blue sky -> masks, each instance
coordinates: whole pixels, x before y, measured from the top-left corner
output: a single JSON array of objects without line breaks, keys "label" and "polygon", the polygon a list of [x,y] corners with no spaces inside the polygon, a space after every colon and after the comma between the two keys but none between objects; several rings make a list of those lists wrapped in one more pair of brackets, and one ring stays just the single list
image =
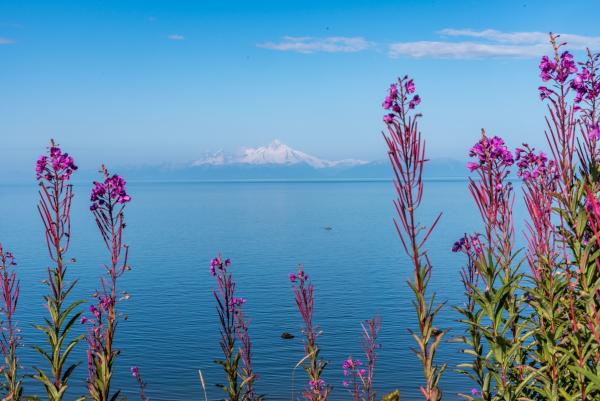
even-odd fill
[{"label": "blue sky", "polygon": [[600,3],[593,1],[301,1],[237,2],[228,1],[55,1],[1,0],[0,7],[0,133],[3,149],[0,171],[27,170],[51,137],[55,138],[87,168],[103,161],[113,165],[191,161],[206,151],[262,145],[276,138],[296,148],[324,158],[382,159],[385,155],[381,134],[381,103],[391,80],[406,73],[414,77],[422,101],[422,127],[431,156],[463,158],[469,145],[477,139],[481,127],[504,137],[512,147],[523,141],[543,143],[544,109],[537,96],[539,55],[547,48],[542,34],[551,31],[567,34],[577,55],[586,45],[600,50]]}]

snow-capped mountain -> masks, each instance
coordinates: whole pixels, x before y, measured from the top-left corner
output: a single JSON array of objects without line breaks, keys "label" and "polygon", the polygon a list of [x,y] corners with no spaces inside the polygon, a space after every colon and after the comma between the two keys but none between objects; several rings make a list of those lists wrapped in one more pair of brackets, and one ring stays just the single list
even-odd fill
[{"label": "snow-capped mountain", "polygon": [[300,165],[304,164],[317,169],[336,167],[349,167],[367,164],[369,162],[353,159],[348,159],[333,161],[321,159],[316,157],[294,149],[277,140],[273,140],[269,145],[256,148],[245,148],[236,154],[227,154],[223,151],[219,151],[213,154],[208,154],[193,163],[194,166],[220,166],[237,164],[246,165]]}]

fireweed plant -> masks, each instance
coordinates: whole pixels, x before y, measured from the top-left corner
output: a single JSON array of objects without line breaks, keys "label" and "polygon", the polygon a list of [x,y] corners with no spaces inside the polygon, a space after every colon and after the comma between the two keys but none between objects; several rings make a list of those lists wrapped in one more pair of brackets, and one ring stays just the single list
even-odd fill
[{"label": "fireweed plant", "polygon": [[235,292],[236,284],[231,273],[227,270],[231,265],[229,258],[224,260],[219,256],[211,260],[210,271],[211,275],[216,279],[217,287],[213,292],[216,302],[216,308],[220,325],[220,346],[223,353],[223,359],[214,361],[223,367],[227,381],[227,385],[220,385],[228,395],[230,401],[248,401],[263,400],[263,396],[256,394],[254,384],[257,378],[252,366],[251,359],[252,346],[248,332],[249,320],[245,319],[242,308],[246,301],[243,297],[236,297]]},{"label": "fireweed plant", "polygon": [[62,401],[68,386],[69,379],[78,363],[68,364],[68,357],[75,346],[83,336],[71,337],[69,332],[82,313],[74,310],[84,301],[67,302],[67,298],[78,281],[66,282],[68,263],[66,256],[71,238],[71,227],[70,214],[73,195],[72,186],[68,183],[73,173],[77,168],[72,157],[63,151],[51,140],[47,155],[39,156],[36,165],[36,177],[39,183],[39,197],[38,210],[43,224],[47,249],[54,266],[47,268],[48,279],[44,281],[51,291],[44,298],[50,318],[45,320],[45,325],[35,325],[35,327],[46,335],[50,349],[47,351],[39,346],[33,346],[49,364],[49,370],[46,372],[40,368],[35,367],[37,373],[34,378],[43,384],[49,401]]},{"label": "fireweed plant", "polygon": [[480,397],[485,400],[492,400],[492,387],[501,400],[516,400],[520,398],[527,382],[524,376],[523,368],[526,339],[533,333],[527,331],[525,322],[522,318],[523,298],[518,290],[524,275],[519,271],[520,261],[516,260],[516,253],[513,249],[514,241],[514,228],[512,215],[515,198],[512,183],[507,180],[515,160],[502,139],[496,136],[489,138],[483,130],[481,138],[471,149],[469,155],[474,159],[467,164],[469,170],[476,173],[476,178],[469,178],[469,188],[482,220],[484,232],[469,239],[464,237],[452,247],[454,251],[461,250],[467,254],[469,261],[463,273],[463,281],[468,299],[468,310],[460,309],[468,326],[465,352],[476,357],[472,364],[462,366],[470,369],[464,373],[475,380],[477,386],[468,398]]},{"label": "fireweed plant", "polygon": [[114,345],[115,337],[119,315],[117,308],[118,303],[128,298],[128,294],[117,289],[117,281],[126,271],[130,270],[128,259],[129,247],[123,243],[123,233],[125,228],[124,209],[132,198],[126,193],[126,181],[119,175],[111,175],[103,165],[100,171],[103,177],[103,182],[95,181],[90,198],[91,204],[90,209],[94,217],[104,243],[109,253],[110,262],[104,265],[105,275],[100,278],[100,289],[94,293],[95,303],[89,307],[90,317],[83,317],[80,322],[89,324],[87,339],[88,375],[87,382],[88,398],[97,401],[116,401],[120,394],[120,389],[111,393],[111,380],[113,376],[114,364],[120,352]]},{"label": "fireweed plant", "polygon": [[553,160],[550,174],[556,187],[552,197],[553,207],[552,214],[558,222],[554,228],[558,253],[557,257],[554,290],[563,301],[556,313],[560,313],[559,323],[569,323],[549,328],[558,332],[553,341],[542,340],[537,348],[558,348],[554,358],[555,368],[554,387],[549,387],[543,377],[545,371],[552,370],[552,364],[537,364],[534,368],[537,376],[531,387],[535,394],[546,399],[567,399],[590,400],[600,398],[600,385],[589,378],[598,373],[599,346],[595,341],[589,322],[600,302],[595,296],[600,284],[599,251],[597,234],[593,230],[594,209],[589,207],[589,194],[598,194],[598,158],[597,141],[599,137],[597,101],[600,94],[600,86],[597,68],[599,55],[587,51],[587,60],[577,65],[569,52],[561,50],[565,44],[559,42],[559,36],[549,34],[554,53],[552,57],[543,57],[540,63],[541,78],[547,84],[539,88],[541,100],[546,103],[548,112],[546,136]]},{"label": "fireweed plant", "polygon": [[[476,386],[465,398],[482,400],[598,400],[600,396],[599,368],[600,352],[598,332],[600,295],[600,239],[598,231],[598,155],[597,142],[599,138],[597,101],[600,93],[597,64],[600,56],[587,51],[587,61],[577,64],[569,52],[563,50],[558,36],[549,34],[554,55],[541,57],[539,74],[546,85],[539,87],[540,99],[547,104],[546,135],[550,156],[525,143],[512,154],[499,137],[488,138],[484,132],[481,139],[471,150],[470,156],[476,158],[466,166],[478,175],[469,181],[469,187],[482,217],[484,233],[464,237],[455,243],[452,251],[465,253],[468,262],[462,273],[467,301],[459,310],[467,327],[463,342],[472,361],[461,365],[461,371],[473,380]],[[525,257],[520,258],[513,248],[514,232],[512,217],[514,194],[508,175],[509,167],[516,167],[529,217],[524,234],[526,241]],[[522,262],[528,263],[530,274],[526,275],[520,269]]]},{"label": "fireweed plant", "polygon": [[145,394],[146,383],[143,379],[139,370],[139,367],[135,366],[131,368],[131,373],[134,378],[135,378],[138,385],[139,391],[140,401],[149,401],[149,399]]},{"label": "fireweed plant", "polygon": [[0,243],[0,294],[2,301],[0,305],[0,328],[2,332],[0,336],[0,346],[2,351],[2,355],[4,360],[1,371],[3,379],[1,383],[2,391],[0,397],[4,400],[18,401],[22,399],[22,376],[19,370],[19,361],[17,355],[17,348],[22,345],[20,332],[15,320],[15,312],[19,298],[20,288],[20,284],[15,272],[16,262],[12,253],[4,250]]},{"label": "fireweed plant", "polygon": [[439,387],[440,378],[446,368],[446,364],[438,365],[435,361],[436,351],[446,332],[436,327],[433,321],[444,304],[435,304],[435,293],[428,299],[427,289],[431,277],[432,267],[425,247],[427,240],[441,217],[441,213],[428,228],[418,222],[416,212],[422,201],[423,189],[423,171],[425,164],[425,144],[418,127],[418,121],[422,114],[415,114],[414,110],[421,100],[415,92],[414,81],[406,76],[391,85],[388,94],[383,103],[383,108],[391,112],[383,117],[388,133],[383,133],[388,149],[388,153],[394,173],[394,181],[397,197],[394,203],[398,218],[394,220],[404,251],[410,259],[413,270],[413,278],[407,282],[415,296],[414,304],[418,322],[418,333],[411,332],[418,346],[414,351],[422,364],[425,383],[419,388],[427,401],[437,401],[442,399],[442,392]]},{"label": "fireweed plant", "polygon": [[376,352],[379,347],[377,339],[381,325],[381,320],[378,316],[361,323],[362,333],[361,343],[365,356],[366,362],[364,366],[360,359],[354,359],[350,355],[342,366],[344,377],[343,386],[349,389],[353,401],[375,401],[376,395],[373,384],[376,360]]},{"label": "fireweed plant", "polygon": [[322,333],[319,328],[313,323],[314,300],[314,286],[307,275],[299,264],[297,273],[293,273],[289,274],[289,279],[291,283],[295,298],[295,302],[303,322],[302,332],[305,338],[304,343],[304,356],[300,362],[308,377],[308,383],[305,387],[303,394],[303,398],[308,401],[325,401],[328,397],[332,389],[321,376],[328,363],[319,357],[320,352],[320,348],[317,343],[317,339]]}]

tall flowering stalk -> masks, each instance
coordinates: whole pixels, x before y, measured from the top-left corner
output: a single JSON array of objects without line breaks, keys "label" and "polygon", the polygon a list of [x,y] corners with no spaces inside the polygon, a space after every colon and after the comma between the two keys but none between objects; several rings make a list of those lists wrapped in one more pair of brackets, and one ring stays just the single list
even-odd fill
[{"label": "tall flowering stalk", "polygon": [[599,88],[597,70],[598,55],[593,55],[588,50],[588,59],[579,71],[570,53],[561,49],[566,43],[559,43],[557,35],[549,34],[554,53],[553,57],[544,56],[540,63],[541,79],[551,85],[540,87],[540,98],[547,103],[548,111],[546,136],[558,170],[557,188],[553,195],[558,223],[556,238],[560,248],[560,258],[558,262],[560,273],[565,275],[567,312],[564,317],[569,323],[562,332],[561,343],[569,368],[560,371],[564,383],[560,390],[561,396],[569,396],[582,400],[595,399],[599,396],[586,374],[595,370],[594,361],[598,349],[590,340],[593,336],[587,323],[591,312],[591,308],[599,305],[594,295],[600,279],[600,271],[597,267],[597,244],[589,240],[594,234],[586,223],[590,221],[585,191],[598,192],[598,179],[597,140],[600,133],[597,129],[598,114],[597,107]]},{"label": "tall flowering stalk", "polygon": [[557,247],[556,232],[552,219],[554,202],[554,195],[557,186],[558,168],[553,160],[549,160],[543,152],[536,153],[529,145],[523,143],[523,147],[516,149],[516,164],[518,168],[518,175],[523,181],[523,192],[525,204],[529,215],[529,220],[526,224],[525,236],[527,241],[527,250],[526,257],[531,273],[530,280],[533,285],[526,288],[528,305],[532,308],[533,312],[529,318],[529,322],[534,341],[531,347],[532,359],[527,369],[535,371],[534,382],[531,387],[536,394],[550,400],[557,400],[561,397],[559,389],[564,384],[567,361],[561,348],[562,336],[568,323],[568,309],[564,304],[567,286],[566,277],[559,268],[560,255]]},{"label": "tall flowering stalk", "polygon": [[469,154],[474,160],[466,164],[470,171],[477,174],[476,179],[469,178],[469,188],[480,214],[484,228],[484,234],[477,239],[483,241],[476,252],[474,261],[480,285],[468,285],[468,296],[472,296],[476,304],[482,311],[480,323],[470,322],[472,329],[479,329],[485,341],[484,349],[486,349],[483,386],[480,391],[483,399],[488,400],[498,398],[506,401],[518,399],[523,396],[525,387],[533,374],[526,375],[523,368],[527,358],[525,343],[531,332],[527,332],[522,316],[523,301],[518,292],[523,275],[519,270],[521,262],[516,259],[516,254],[513,250],[514,236],[514,228],[512,214],[514,203],[513,185],[508,181],[509,169],[514,163],[514,158],[502,139],[496,136],[489,138],[482,129],[482,137],[471,149]]},{"label": "tall flowering stalk", "polygon": [[342,366],[343,372],[345,379],[343,382],[344,387],[348,388],[353,397],[353,401],[375,401],[376,395],[373,384],[376,360],[376,352],[379,347],[377,339],[381,325],[381,319],[377,317],[367,320],[361,324],[362,332],[361,344],[365,355],[366,364],[363,368],[362,361],[358,359],[353,359],[350,355]]},{"label": "tall flowering stalk", "polygon": [[115,361],[121,350],[116,348],[114,343],[118,319],[117,303],[129,296],[123,292],[119,293],[117,286],[117,281],[126,271],[130,270],[128,259],[129,247],[123,243],[123,234],[125,226],[124,215],[124,209],[132,198],[126,193],[125,181],[120,175],[111,175],[103,165],[101,171],[103,182],[95,182],[91,194],[91,204],[90,209],[94,217],[105,246],[109,252],[110,262],[104,265],[106,274],[100,280],[100,289],[94,295],[97,304],[90,306],[91,317],[81,319],[90,324],[87,340],[88,371],[87,388],[90,398],[95,401],[110,401],[118,399],[121,390],[111,391],[111,385]]},{"label": "tall flowering stalk", "polygon": [[0,326],[2,333],[0,339],[0,346],[4,360],[1,372],[4,379],[1,384],[3,390],[2,395],[3,400],[21,401],[22,397],[22,376],[19,371],[19,360],[17,356],[17,349],[21,344],[21,336],[15,320],[15,312],[19,298],[20,288],[20,283],[16,276],[15,268],[16,264],[15,259],[12,253],[4,250],[0,243],[0,288],[2,301],[2,305],[0,311],[2,315]]},{"label": "tall flowering stalk", "polygon": [[395,176],[394,183],[398,198],[394,202],[399,220],[394,220],[403,248],[410,259],[413,267],[413,279],[407,282],[415,295],[415,307],[418,319],[419,333],[412,333],[418,347],[415,351],[423,367],[425,382],[420,389],[426,401],[437,401],[442,399],[442,392],[439,387],[439,380],[447,365],[438,366],[435,362],[435,354],[445,332],[435,327],[434,322],[436,316],[443,304],[434,305],[435,293],[427,300],[427,288],[431,275],[432,267],[425,247],[426,242],[441,217],[441,213],[428,228],[417,221],[416,212],[422,201],[423,189],[423,171],[425,163],[425,143],[418,129],[419,114],[412,113],[421,100],[415,93],[414,81],[406,76],[390,86],[389,94],[382,105],[391,112],[383,117],[389,132],[384,137],[388,147],[388,152]]},{"label": "tall flowering stalk", "polygon": [[235,292],[236,284],[231,274],[226,270],[231,264],[229,259],[222,260],[220,256],[211,260],[210,271],[211,275],[215,277],[217,282],[217,289],[213,291],[214,296],[217,303],[216,307],[219,318],[220,328],[220,344],[224,359],[214,361],[223,367],[227,380],[227,385],[222,386],[229,397],[230,401],[251,401],[262,400],[263,396],[256,394],[254,386],[257,376],[252,368],[251,355],[252,345],[248,333],[249,320],[245,319],[242,308],[246,302],[244,298],[236,297]]},{"label": "tall flowering stalk", "polygon": [[330,394],[331,388],[322,377],[323,372],[328,363],[319,358],[320,348],[317,343],[317,339],[321,333],[317,326],[313,323],[314,299],[314,286],[307,276],[300,265],[296,274],[291,273],[289,277],[294,292],[296,305],[303,321],[304,326],[302,330],[305,337],[304,346],[304,356],[302,365],[310,380],[303,393],[304,399],[308,401],[325,401]]},{"label": "tall flowering stalk", "polygon": [[72,157],[68,153],[64,153],[52,139],[47,154],[40,156],[36,164],[36,177],[39,183],[39,197],[38,210],[43,224],[46,243],[50,258],[54,265],[47,268],[48,278],[45,282],[50,290],[50,294],[44,297],[49,315],[45,326],[38,325],[34,326],[46,335],[51,350],[47,351],[38,346],[33,346],[51,366],[48,372],[36,367],[37,374],[33,377],[44,385],[49,401],[62,401],[68,386],[69,379],[78,364],[68,364],[68,357],[75,346],[83,337],[70,338],[70,331],[82,312],[74,312],[83,301],[67,303],[67,299],[77,282],[66,283],[66,276],[68,264],[66,255],[68,251],[71,237],[71,227],[70,214],[73,195],[72,186],[68,183],[73,173],[77,168]]},{"label": "tall flowering stalk", "polygon": [[466,325],[466,335],[457,337],[455,341],[463,343],[467,347],[461,351],[470,357],[471,361],[461,363],[458,367],[458,372],[467,376],[474,382],[475,386],[471,391],[471,395],[461,394],[466,399],[474,398],[478,395],[487,400],[490,396],[486,386],[486,369],[489,359],[484,349],[484,341],[482,329],[483,310],[478,307],[476,297],[479,281],[479,273],[477,269],[477,261],[483,253],[483,249],[479,234],[468,235],[466,234],[455,242],[452,248],[452,252],[463,252],[467,257],[467,265],[461,269],[461,279],[467,300],[463,306],[454,308],[464,317],[459,321]]}]

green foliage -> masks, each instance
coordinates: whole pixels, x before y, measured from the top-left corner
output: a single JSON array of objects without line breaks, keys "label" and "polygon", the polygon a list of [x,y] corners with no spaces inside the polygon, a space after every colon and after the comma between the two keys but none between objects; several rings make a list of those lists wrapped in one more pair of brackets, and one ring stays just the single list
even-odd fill
[{"label": "green foliage", "polygon": [[381,401],[399,401],[400,399],[400,394],[399,390],[396,390],[382,397]]},{"label": "green foliage", "polygon": [[63,308],[63,303],[74,287],[76,281],[63,290],[62,283],[66,269],[61,272],[49,269],[51,275],[48,284],[58,296],[57,297],[45,296],[46,305],[51,319],[45,318],[45,325],[34,325],[35,328],[45,334],[50,348],[49,352],[34,344],[33,348],[48,362],[50,369],[50,374],[40,368],[34,367],[37,373],[32,376],[45,387],[49,401],[61,401],[68,387],[69,380],[74,370],[80,363],[68,364],[67,360],[70,354],[79,341],[83,339],[83,334],[69,340],[71,330],[74,324],[81,317],[81,313],[74,310],[85,301],[79,300]]}]

